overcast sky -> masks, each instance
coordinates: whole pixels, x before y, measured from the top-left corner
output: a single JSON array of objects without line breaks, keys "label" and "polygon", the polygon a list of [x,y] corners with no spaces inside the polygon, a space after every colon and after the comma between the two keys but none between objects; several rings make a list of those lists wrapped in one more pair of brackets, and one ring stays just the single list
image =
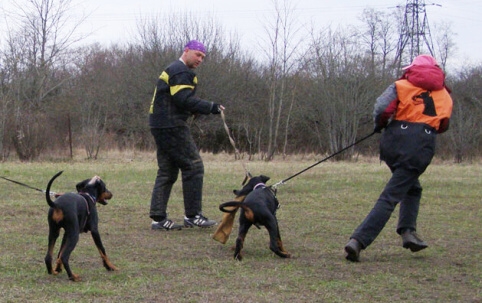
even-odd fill
[{"label": "overcast sky", "polygon": [[[88,40],[98,42],[104,45],[108,45],[112,43],[129,41],[136,32],[136,21],[150,16],[171,13],[191,12],[200,17],[213,18],[229,32],[234,31],[240,36],[243,48],[248,48],[263,36],[264,20],[271,17],[274,11],[272,0],[245,0],[239,1],[221,0],[79,0],[73,0],[78,5],[78,11],[84,11],[90,14],[81,29],[86,32],[94,32]],[[482,0],[434,0],[425,1],[429,24],[433,34],[435,25],[443,21],[452,23],[452,30],[456,33],[455,40],[458,48],[457,57],[458,63],[467,60],[478,62],[482,61]],[[366,7],[370,7],[382,11],[390,12],[398,5],[405,5],[407,1],[393,0],[291,0],[292,5],[296,8],[293,12],[293,16],[300,20],[300,24],[314,24],[320,30],[329,25],[333,27],[340,25],[353,25],[360,24],[358,18]],[[0,16],[3,23],[5,18],[1,8],[8,9],[13,0],[0,0]],[[24,0],[14,0],[20,3]]]}]

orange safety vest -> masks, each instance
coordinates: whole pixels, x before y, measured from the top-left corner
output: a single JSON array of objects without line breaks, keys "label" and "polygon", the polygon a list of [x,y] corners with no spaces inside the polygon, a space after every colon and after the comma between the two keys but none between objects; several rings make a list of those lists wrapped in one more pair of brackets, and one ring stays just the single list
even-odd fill
[{"label": "orange safety vest", "polygon": [[417,123],[424,123],[429,125],[438,131],[439,129],[441,120],[450,118],[452,110],[453,104],[452,98],[445,88],[435,91],[429,91],[411,84],[407,79],[395,81],[399,102],[394,120],[398,120]]}]

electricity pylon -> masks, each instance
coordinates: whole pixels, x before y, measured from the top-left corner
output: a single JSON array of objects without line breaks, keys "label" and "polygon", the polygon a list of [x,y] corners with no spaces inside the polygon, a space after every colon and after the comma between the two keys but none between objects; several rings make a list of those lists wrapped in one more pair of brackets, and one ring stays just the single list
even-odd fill
[{"label": "electricity pylon", "polygon": [[[404,18],[402,24],[395,62],[399,66],[408,64],[417,56],[421,54],[427,54],[434,55],[434,50],[426,10],[427,4],[422,0],[407,0],[405,7]],[[430,5],[442,6],[438,4],[432,3]]]}]

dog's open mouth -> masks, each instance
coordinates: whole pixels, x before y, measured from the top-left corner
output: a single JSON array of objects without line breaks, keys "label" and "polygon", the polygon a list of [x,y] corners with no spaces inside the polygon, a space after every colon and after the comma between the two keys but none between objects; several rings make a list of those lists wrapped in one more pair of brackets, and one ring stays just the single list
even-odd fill
[{"label": "dog's open mouth", "polygon": [[109,203],[105,200],[102,199],[98,201],[97,202],[103,205],[107,205]]},{"label": "dog's open mouth", "polygon": [[109,191],[102,193],[100,197],[99,197],[97,202],[103,205],[107,205],[108,203],[107,199],[108,200],[110,200],[113,196],[111,192]]}]

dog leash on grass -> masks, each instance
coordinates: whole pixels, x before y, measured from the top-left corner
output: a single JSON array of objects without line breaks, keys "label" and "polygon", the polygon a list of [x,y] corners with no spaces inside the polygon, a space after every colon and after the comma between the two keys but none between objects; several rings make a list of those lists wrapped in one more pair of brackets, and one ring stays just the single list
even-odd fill
[{"label": "dog leash on grass", "polygon": [[[1,176],[0,177],[0,178],[25,187],[38,191],[39,191],[45,194],[46,192],[47,191],[37,188],[33,187],[24,183],[17,181]],[[55,196],[57,193],[51,191],[48,193],[52,196]]]},{"label": "dog leash on grass", "polygon": [[365,136],[351,144],[343,148],[338,151],[319,161],[306,168],[291,176],[285,179],[280,181],[277,183],[270,186],[276,190],[279,185],[282,185],[291,179],[299,175],[316,166],[323,162],[324,162],[333,157],[354,146],[367,139],[376,133],[374,130],[373,132]]},{"label": "dog leash on grass", "polygon": [[[239,151],[236,147],[235,142],[231,135],[229,128],[227,125],[225,117],[224,110],[221,110],[221,117],[223,121],[224,127],[225,130],[228,136],[230,142],[235,152],[236,157],[239,157],[240,160],[241,156],[241,155]],[[245,171],[246,175],[250,175],[250,174],[244,162],[242,164]]]}]

